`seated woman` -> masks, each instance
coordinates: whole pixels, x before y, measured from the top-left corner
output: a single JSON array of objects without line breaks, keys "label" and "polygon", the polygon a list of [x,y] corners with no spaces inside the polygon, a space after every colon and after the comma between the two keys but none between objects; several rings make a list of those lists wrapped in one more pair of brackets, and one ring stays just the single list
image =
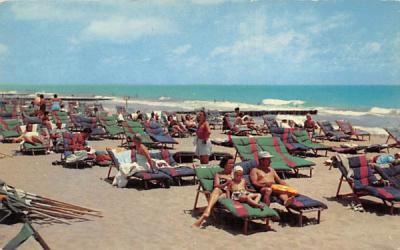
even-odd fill
[{"label": "seated woman", "polygon": [[136,152],[141,155],[143,155],[146,159],[148,164],[152,170],[157,170],[155,165],[154,165],[148,150],[142,143],[142,139],[141,135],[137,133],[133,138],[132,140],[135,146]]},{"label": "seated woman", "polygon": [[242,203],[246,203],[253,207],[260,208],[260,209],[264,208],[265,205],[259,203],[261,198],[261,194],[256,192],[255,190],[249,189],[247,188],[246,181],[243,177],[243,168],[240,166],[235,166],[233,172],[234,170],[234,176],[232,180],[228,182],[227,191],[227,197],[231,197],[231,199],[238,201]]},{"label": "seated woman", "polygon": [[222,172],[215,174],[214,179],[214,188],[211,194],[209,199],[208,204],[202,215],[192,226],[196,227],[200,227],[203,222],[208,218],[210,214],[212,209],[217,202],[221,195],[225,193],[230,180],[232,180],[232,176],[231,178],[233,167],[234,162],[233,157],[226,156],[228,157],[226,157],[222,158],[220,162],[220,167],[225,169]]}]

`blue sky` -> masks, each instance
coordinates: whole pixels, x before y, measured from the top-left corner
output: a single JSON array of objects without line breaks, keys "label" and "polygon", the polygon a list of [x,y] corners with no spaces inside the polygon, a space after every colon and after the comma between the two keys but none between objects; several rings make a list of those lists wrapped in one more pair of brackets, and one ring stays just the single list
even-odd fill
[{"label": "blue sky", "polygon": [[0,0],[0,83],[47,84],[78,84],[82,83],[99,84],[115,83],[126,84],[400,84],[400,1],[301,1],[207,0],[67,1],[19,1],[9,2]]}]

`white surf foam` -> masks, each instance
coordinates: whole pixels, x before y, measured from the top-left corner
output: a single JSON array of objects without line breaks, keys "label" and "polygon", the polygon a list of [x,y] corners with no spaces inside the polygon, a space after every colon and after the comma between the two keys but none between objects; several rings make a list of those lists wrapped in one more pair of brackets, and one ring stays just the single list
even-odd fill
[{"label": "white surf foam", "polygon": [[263,101],[262,99],[262,104],[266,105],[279,106],[297,106],[304,105],[305,103],[304,101],[300,100],[291,100],[273,99],[264,99]]}]

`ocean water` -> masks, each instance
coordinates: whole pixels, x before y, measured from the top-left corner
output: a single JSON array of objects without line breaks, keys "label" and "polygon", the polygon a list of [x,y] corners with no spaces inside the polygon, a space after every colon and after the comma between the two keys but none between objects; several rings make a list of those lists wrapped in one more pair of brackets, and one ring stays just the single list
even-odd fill
[{"label": "ocean water", "polygon": [[93,96],[93,95],[112,96],[115,103],[125,103],[123,96],[129,96],[128,108],[134,110],[139,107],[146,110],[191,110],[203,107],[208,109],[231,110],[238,106],[243,110],[305,109],[318,109],[317,119],[326,119],[334,121],[336,119],[349,119],[356,125],[372,128],[389,127],[400,127],[400,85],[330,85],[326,86],[318,85],[185,85],[128,85],[108,84],[94,85],[90,84],[74,85],[22,85],[0,84],[0,92],[11,91],[35,93],[39,92]]},{"label": "ocean water", "polygon": [[14,85],[0,84],[0,91],[39,92],[50,92],[68,94],[99,95],[112,96],[130,96],[134,98],[149,99],[175,100],[225,101],[252,104],[262,104],[274,106],[303,107],[330,107],[344,109],[365,111],[375,107],[379,108],[400,109],[400,85],[386,85],[382,86],[374,85],[351,85],[341,86],[331,85],[327,86],[317,85],[220,85],[124,85],[110,84],[92,85],[88,84],[76,85]]}]

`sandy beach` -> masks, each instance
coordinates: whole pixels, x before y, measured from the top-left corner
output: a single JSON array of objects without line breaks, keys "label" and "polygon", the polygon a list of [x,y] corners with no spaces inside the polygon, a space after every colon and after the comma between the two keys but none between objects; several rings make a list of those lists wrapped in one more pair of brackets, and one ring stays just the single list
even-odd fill
[{"label": "sandy beach", "polygon": [[[399,215],[389,215],[387,210],[379,200],[367,197],[366,209],[364,213],[353,211],[344,200],[334,198],[341,172],[336,169],[330,169],[322,163],[334,154],[329,152],[327,157],[318,157],[306,158],[316,163],[313,178],[290,178],[286,180],[291,186],[295,187],[302,193],[326,203],[329,208],[322,213],[320,225],[310,223],[301,228],[296,226],[292,217],[284,216],[282,222],[272,222],[273,231],[266,232],[261,224],[250,224],[250,235],[242,235],[242,223],[218,219],[218,221],[209,220],[202,229],[190,228],[196,217],[191,214],[197,185],[173,186],[169,189],[157,188],[146,190],[132,186],[121,189],[113,187],[103,179],[107,176],[108,168],[96,166],[84,169],[70,169],[52,165],[51,162],[60,158],[59,154],[31,156],[27,155],[15,155],[18,144],[0,144],[0,152],[15,156],[0,159],[0,177],[7,183],[24,190],[59,200],[101,210],[104,217],[82,222],[73,222],[69,225],[61,224],[33,224],[52,249],[236,249],[294,249],[400,249],[398,226],[400,221]],[[0,224],[0,247],[4,245],[18,233],[22,223],[10,225]],[[118,146],[119,140],[91,141],[95,150]],[[179,143],[174,150],[193,150],[192,138],[178,139]],[[31,237],[20,249],[41,249],[39,244]],[[386,137],[374,135],[370,141],[355,142],[362,145],[385,142]],[[213,151],[235,153],[233,148],[214,146]],[[225,138],[220,130],[213,130],[212,138]],[[204,197],[200,198],[200,207],[206,204]],[[273,204],[272,207],[283,210],[279,205]],[[349,190],[346,183],[342,191]],[[395,149],[391,149],[389,153],[396,153]],[[325,141],[326,144],[339,144]],[[310,218],[316,215],[311,213]]]}]

